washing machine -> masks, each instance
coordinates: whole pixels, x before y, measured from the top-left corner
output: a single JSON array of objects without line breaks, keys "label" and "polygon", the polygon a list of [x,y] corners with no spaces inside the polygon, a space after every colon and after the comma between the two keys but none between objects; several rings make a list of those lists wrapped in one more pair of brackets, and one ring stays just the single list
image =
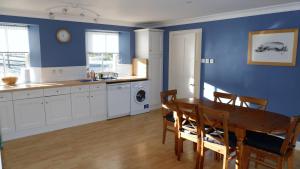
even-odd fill
[{"label": "washing machine", "polygon": [[134,115],[142,113],[149,112],[149,86],[148,81],[139,81],[135,82],[131,82],[131,115]]}]

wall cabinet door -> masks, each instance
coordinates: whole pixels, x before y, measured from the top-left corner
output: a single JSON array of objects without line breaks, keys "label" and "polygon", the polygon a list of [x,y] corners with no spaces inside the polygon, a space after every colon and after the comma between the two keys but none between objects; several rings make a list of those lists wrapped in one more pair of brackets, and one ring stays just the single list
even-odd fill
[{"label": "wall cabinet door", "polygon": [[72,110],[72,115],[74,119],[78,119],[88,117],[90,115],[90,111],[89,106],[90,108],[89,101],[89,92],[84,92],[80,93],[73,93],[71,94]]},{"label": "wall cabinet door", "polygon": [[90,109],[91,115],[97,117],[98,120],[106,120],[107,118],[107,114],[106,97],[106,90],[101,90],[97,91],[94,91],[90,92]]},{"label": "wall cabinet door", "polygon": [[149,59],[149,87],[150,93],[149,91],[150,101],[150,105],[152,106],[156,106],[160,104],[160,93],[162,90],[162,57],[158,56],[151,56]]},{"label": "wall cabinet door", "polygon": [[45,119],[44,102],[43,98],[34,98],[32,99],[16,100],[14,103],[15,120],[16,124],[16,128],[17,130],[21,130],[35,128],[40,127],[45,125]]},{"label": "wall cabinet door", "polygon": [[159,31],[150,31],[149,39],[150,41],[150,50],[149,48],[150,55],[153,54],[162,54],[163,48],[162,50],[163,44],[163,32]]},{"label": "wall cabinet door", "polygon": [[59,95],[57,96],[45,97],[45,104],[46,120],[47,124],[54,124],[63,122],[68,121],[72,119],[71,110],[71,102],[70,95]]},{"label": "wall cabinet door", "polygon": [[13,105],[12,101],[7,101],[5,102],[0,102],[0,118],[1,130],[2,134],[10,133],[15,131],[15,125],[14,116]]}]

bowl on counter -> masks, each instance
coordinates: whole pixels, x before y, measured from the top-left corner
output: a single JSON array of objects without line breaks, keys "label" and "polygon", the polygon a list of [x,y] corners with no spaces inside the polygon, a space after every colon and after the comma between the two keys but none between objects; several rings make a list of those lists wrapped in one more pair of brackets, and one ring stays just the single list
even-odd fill
[{"label": "bowl on counter", "polygon": [[4,84],[9,85],[15,85],[18,79],[17,77],[11,76],[9,77],[3,77],[2,80]]}]

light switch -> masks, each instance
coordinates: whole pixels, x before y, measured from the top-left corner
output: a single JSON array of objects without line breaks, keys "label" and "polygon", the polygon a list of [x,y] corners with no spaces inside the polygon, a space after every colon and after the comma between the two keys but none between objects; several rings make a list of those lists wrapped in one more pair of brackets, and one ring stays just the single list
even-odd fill
[{"label": "light switch", "polygon": [[214,62],[214,59],[210,59],[209,62],[211,64],[215,63]]},{"label": "light switch", "polygon": [[205,63],[206,59],[204,58],[202,58],[201,61],[201,63]]},{"label": "light switch", "polygon": [[209,63],[209,60],[211,60],[207,58],[206,60],[205,58],[205,63]]}]

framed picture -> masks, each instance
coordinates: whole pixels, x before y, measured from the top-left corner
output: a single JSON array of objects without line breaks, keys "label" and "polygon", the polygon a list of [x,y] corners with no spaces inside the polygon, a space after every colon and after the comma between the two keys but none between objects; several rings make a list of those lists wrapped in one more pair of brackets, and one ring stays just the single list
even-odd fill
[{"label": "framed picture", "polygon": [[298,29],[283,29],[281,30],[271,30],[252,32],[249,33],[248,48],[248,64],[268,65],[281,66],[296,66],[296,60],[298,41]]}]

